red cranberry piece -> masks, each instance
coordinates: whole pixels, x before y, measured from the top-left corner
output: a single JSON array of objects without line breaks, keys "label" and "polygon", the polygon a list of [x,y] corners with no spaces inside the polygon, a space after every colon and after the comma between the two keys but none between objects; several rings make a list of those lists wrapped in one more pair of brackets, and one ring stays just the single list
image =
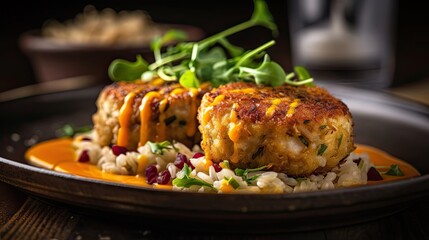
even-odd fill
[{"label": "red cranberry piece", "polygon": [[186,163],[187,163],[187,164],[191,169],[195,169],[195,168],[192,164],[190,160],[188,159]]},{"label": "red cranberry piece", "polygon": [[368,179],[368,180],[373,181],[378,181],[383,180],[383,178],[377,170],[373,167],[369,168],[367,175]]},{"label": "red cranberry piece", "polygon": [[89,162],[90,160],[89,153],[88,155],[88,150],[83,150],[80,155],[78,159],[78,162]]},{"label": "red cranberry piece", "polygon": [[182,169],[184,165],[184,163],[187,163],[188,161],[187,157],[186,156],[186,155],[179,153],[177,153],[176,158],[174,162],[174,164],[177,168]]},{"label": "red cranberry piece", "polygon": [[162,171],[158,176],[157,179],[156,178],[158,184],[162,184],[163,185],[167,184],[170,180],[171,179],[171,175],[169,171],[167,170]]},{"label": "red cranberry piece", "polygon": [[118,156],[122,154],[126,154],[127,150],[128,152],[127,148],[121,146],[115,145],[112,146],[112,151],[115,156]]},{"label": "red cranberry piece", "polygon": [[157,177],[151,177],[153,178],[148,178],[147,181],[149,184],[153,184],[157,182]]},{"label": "red cranberry piece", "polygon": [[222,169],[222,167],[218,164],[220,163],[213,163],[213,166],[216,172],[220,172]]},{"label": "red cranberry piece", "polygon": [[149,184],[153,184],[153,183],[157,182],[157,178],[158,174],[157,169],[155,165],[149,165],[145,170],[145,174],[147,181]]},{"label": "red cranberry piece", "polygon": [[194,154],[192,158],[199,158],[204,156],[204,154],[199,152],[198,152]]}]

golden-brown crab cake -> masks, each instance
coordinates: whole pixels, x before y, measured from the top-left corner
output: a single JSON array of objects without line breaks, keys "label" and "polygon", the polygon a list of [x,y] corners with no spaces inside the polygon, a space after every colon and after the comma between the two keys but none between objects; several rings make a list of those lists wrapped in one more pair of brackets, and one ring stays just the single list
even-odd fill
[{"label": "golden-brown crab cake", "polygon": [[166,140],[174,140],[191,147],[201,141],[201,136],[198,131],[197,110],[203,94],[209,91],[209,86],[205,85],[199,89],[186,89],[177,84],[172,84],[164,83],[161,79],[150,83],[134,82],[122,82],[114,83],[105,87],[101,92],[97,100],[97,111],[93,116],[93,120],[96,137],[96,141],[102,146],[115,145],[123,146],[133,151],[148,141],[158,142]]},{"label": "golden-brown crab cake", "polygon": [[353,121],[347,106],[324,89],[317,86],[296,86],[285,85],[277,87],[265,87],[250,83],[239,82],[224,85],[204,95],[198,112],[199,128],[203,138],[201,145],[208,159],[217,162],[224,160],[230,160],[231,167],[254,168],[268,165],[271,170],[285,173],[292,176],[307,176],[313,173],[326,171],[334,167],[354,150],[353,131]]}]

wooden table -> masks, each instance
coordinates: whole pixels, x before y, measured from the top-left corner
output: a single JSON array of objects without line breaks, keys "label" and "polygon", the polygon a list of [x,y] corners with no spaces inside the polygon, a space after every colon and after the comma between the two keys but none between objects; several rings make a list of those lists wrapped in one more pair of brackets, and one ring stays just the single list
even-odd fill
[{"label": "wooden table", "polygon": [[417,204],[400,212],[377,220],[355,225],[305,232],[265,233],[247,233],[245,228],[242,232],[222,234],[222,229],[214,226],[212,232],[202,232],[192,227],[181,224],[178,218],[176,226],[159,225],[153,226],[142,221],[131,224],[120,219],[112,220],[105,216],[97,216],[84,213],[79,209],[30,196],[4,183],[0,183],[0,202],[1,206],[0,217],[0,239],[4,240],[11,239],[68,239],[72,240],[85,239],[100,239],[105,240],[112,239],[237,239],[326,239],[410,239],[429,239],[429,197],[423,199]]}]

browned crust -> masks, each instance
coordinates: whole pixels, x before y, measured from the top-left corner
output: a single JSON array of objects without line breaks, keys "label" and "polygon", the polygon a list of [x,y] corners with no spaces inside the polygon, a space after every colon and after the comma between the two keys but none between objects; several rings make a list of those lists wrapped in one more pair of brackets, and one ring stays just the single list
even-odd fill
[{"label": "browned crust", "polygon": [[[141,119],[140,110],[143,98],[150,92],[155,92],[161,95],[150,99],[150,119],[146,124],[148,141],[162,140],[174,140],[179,141],[190,147],[201,142],[201,135],[198,131],[198,123],[195,127],[195,134],[191,136],[188,133],[194,124],[191,117],[194,117],[197,124],[197,112],[192,111],[193,106],[198,107],[204,94],[211,90],[211,86],[207,84],[196,90],[185,89],[179,83],[165,82],[157,82],[163,85],[157,85],[152,82],[148,83],[144,83],[140,81],[135,82],[123,82],[113,83],[107,86],[101,91],[97,101],[98,110],[93,116],[94,127],[99,137],[99,143],[104,146],[105,145],[115,144],[117,137],[119,127],[119,118],[113,113],[121,110],[127,96],[132,92],[136,93],[132,98],[131,113],[129,121],[129,135],[126,147],[130,149],[136,149],[138,142],[139,144]],[[160,102],[166,100],[167,102],[162,114],[160,112]],[[108,108],[102,106],[107,103]],[[159,127],[165,124],[165,131],[163,127]],[[163,117],[161,121],[161,114]]]},{"label": "browned crust", "polygon": [[[114,100],[122,105],[126,96],[131,92],[136,90],[141,89],[134,98],[133,107],[133,113],[138,113],[139,111],[140,104],[145,95],[150,92],[160,92],[164,99],[168,99],[169,103],[179,101],[183,101],[189,98],[189,91],[184,91],[180,93],[176,94],[171,94],[172,91],[176,89],[184,89],[180,84],[174,83],[167,83],[163,85],[159,86],[138,81],[136,82],[119,82],[111,84],[107,86],[102,90],[101,94],[104,98],[108,98]],[[155,98],[151,103],[152,112],[151,116],[155,119],[158,118],[159,112],[159,104],[162,99]],[[198,106],[204,94],[211,90],[211,86],[206,86],[208,87],[199,88],[197,94]]]},{"label": "browned crust", "polygon": [[[235,109],[238,118],[247,122],[252,123],[269,122],[273,124],[288,125],[300,124],[309,121],[314,121],[318,122],[327,117],[332,118],[338,116],[344,116],[350,114],[348,107],[340,100],[331,95],[326,89],[318,86],[298,86],[284,85],[276,87],[259,86],[253,83],[237,82],[223,85],[216,89],[206,95],[205,99],[208,103],[212,103],[217,96],[222,95],[226,97],[213,107],[214,115],[217,111],[222,112],[225,108],[229,109],[232,103],[238,103]],[[285,116],[290,108],[290,104],[297,98],[301,101],[295,109],[294,114],[287,118]],[[281,99],[281,101],[277,106],[272,116],[266,116],[267,109],[271,106],[274,99]],[[254,92],[236,91],[240,89],[251,89],[255,90]]]}]

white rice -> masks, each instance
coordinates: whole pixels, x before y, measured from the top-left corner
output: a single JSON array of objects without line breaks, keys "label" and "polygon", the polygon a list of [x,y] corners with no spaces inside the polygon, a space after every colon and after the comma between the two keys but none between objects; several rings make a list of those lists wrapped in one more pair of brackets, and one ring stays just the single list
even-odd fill
[{"label": "white rice", "polygon": [[[144,171],[148,165],[155,165],[159,173],[166,170],[170,173],[171,178],[168,184],[172,184],[175,191],[208,192],[226,193],[230,192],[259,193],[283,193],[302,192],[324,190],[347,187],[358,185],[362,185],[367,183],[367,173],[370,167],[374,166],[367,154],[359,154],[352,153],[339,165],[326,174],[320,175],[312,175],[306,178],[296,178],[290,177],[283,173],[279,173],[271,171],[250,171],[247,175],[247,182],[245,177],[239,176],[232,170],[224,166],[219,172],[216,172],[211,162],[206,162],[206,157],[192,158],[193,154],[202,150],[196,146],[191,150],[181,143],[174,143],[174,148],[167,149],[161,154],[156,154],[152,152],[149,144],[142,146],[136,151],[130,151],[115,157],[110,147],[102,147],[90,141],[85,141],[80,137],[75,137],[74,144],[78,157],[83,151],[87,151],[90,159],[90,163],[96,165],[103,171],[115,174],[128,175],[144,175]],[[176,158],[178,152],[187,156],[191,163],[195,168],[186,176],[185,168],[180,169],[173,164]],[[192,178],[211,186],[193,185],[188,187],[178,186],[174,184],[173,179]],[[359,165],[352,161],[358,159],[362,160]],[[227,182],[232,180],[234,184]],[[92,138],[89,134],[88,138]]]}]

